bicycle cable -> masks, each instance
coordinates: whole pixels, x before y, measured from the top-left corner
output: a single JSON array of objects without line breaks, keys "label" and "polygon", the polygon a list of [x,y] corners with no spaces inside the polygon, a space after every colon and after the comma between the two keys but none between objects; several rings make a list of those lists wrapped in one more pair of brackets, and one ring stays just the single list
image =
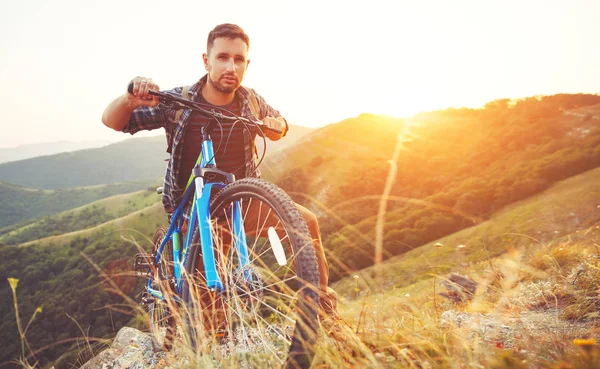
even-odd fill
[{"label": "bicycle cable", "polygon": [[[216,115],[215,109],[219,110],[219,114],[223,115],[223,119],[236,119],[233,124],[226,141],[224,150],[227,148],[234,126],[239,122],[243,124],[249,134],[252,134],[253,128],[259,131],[255,134],[262,138],[263,144],[263,152],[255,167],[255,173],[264,160],[266,153],[267,144],[264,130],[262,128],[258,123],[238,115],[224,108],[207,103],[187,100],[185,105],[173,98],[177,97],[167,93],[162,93],[158,97],[166,100],[170,100],[171,105],[170,108],[176,110],[188,108],[189,109],[206,115],[209,119],[214,119],[219,126],[220,132],[220,141],[211,159],[206,162],[208,162],[215,158],[217,152],[220,148],[224,134],[222,123]],[[245,164],[235,169],[234,173],[242,168],[247,164]],[[186,106],[188,104],[193,105],[197,105],[202,109],[198,109],[194,106]],[[173,103],[179,105],[179,107],[174,107]],[[252,124],[252,126],[245,122],[246,120]],[[224,116],[223,112],[229,114]],[[168,105],[165,101],[164,105]],[[209,108],[213,110],[208,110]]]}]

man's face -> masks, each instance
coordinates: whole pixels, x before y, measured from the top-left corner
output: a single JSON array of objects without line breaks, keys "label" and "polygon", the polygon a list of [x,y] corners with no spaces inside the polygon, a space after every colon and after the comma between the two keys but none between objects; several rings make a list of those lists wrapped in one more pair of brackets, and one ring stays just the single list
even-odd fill
[{"label": "man's face", "polygon": [[247,58],[248,52],[248,47],[244,41],[238,38],[234,39],[226,38],[216,38],[208,53],[203,55],[205,67],[208,73],[208,82],[219,91],[225,93],[231,93],[237,90],[241,84],[249,62]]}]

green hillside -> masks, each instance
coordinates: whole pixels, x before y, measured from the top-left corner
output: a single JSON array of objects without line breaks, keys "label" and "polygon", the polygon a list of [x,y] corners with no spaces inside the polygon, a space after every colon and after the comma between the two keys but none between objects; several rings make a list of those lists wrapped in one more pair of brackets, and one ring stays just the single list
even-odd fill
[{"label": "green hillside", "polygon": [[595,119],[568,114],[570,110],[599,104],[600,96],[579,94],[536,97],[513,101],[500,100],[489,103],[484,109],[455,109],[421,114],[406,120],[364,114],[358,117],[325,127],[307,136],[297,144],[269,158],[264,173],[293,195],[294,199],[318,213],[325,244],[332,256],[344,260],[346,266],[333,269],[332,280],[373,264],[375,233],[378,212],[396,143],[400,141],[395,174],[391,183],[383,232],[384,257],[397,255],[484,220],[503,207],[544,190],[557,181],[600,166],[600,126]]},{"label": "green hillside", "polygon": [[[86,254],[104,270],[113,275],[128,271],[131,265],[131,256],[138,250],[133,245],[122,240],[121,236],[137,238],[144,247],[149,247],[149,242],[144,240],[164,218],[160,204],[148,208],[88,230],[49,238],[19,247],[7,246],[0,248],[0,258],[5,261],[0,277],[19,277],[19,298],[22,316],[29,316],[37,306],[43,306],[43,313],[38,316],[27,335],[37,348],[56,340],[80,336],[78,329],[65,313],[73,316],[86,330],[89,326],[89,337],[111,335],[123,325],[132,324],[130,317],[122,311],[133,311],[128,304],[122,305],[123,299],[109,292],[94,268],[80,256],[80,252]],[[370,267],[356,273],[360,278],[346,278],[333,285],[343,301],[342,309],[356,308],[352,302],[357,290],[374,291],[402,288],[429,278],[433,273],[442,274],[471,267],[501,254],[512,248],[545,242],[600,224],[600,211],[598,207],[600,172],[600,167],[557,183],[542,193],[509,206],[494,215],[487,221],[436,241],[442,243],[440,248],[431,243],[388,260],[377,269]],[[6,311],[0,331],[0,342],[7,343],[7,355],[0,357],[0,362],[16,356],[21,346],[13,339],[17,336],[9,289],[0,289],[0,311]],[[122,290],[134,298],[142,288],[138,281],[121,276],[115,280]],[[60,345],[46,351],[42,358],[55,358],[69,349],[70,345]],[[376,270],[384,282],[374,285]],[[107,306],[112,304],[116,307],[109,313]],[[333,264],[341,261],[330,259]]]},{"label": "green hillside", "polygon": [[[0,180],[24,186],[47,189],[58,189],[142,180],[151,180],[160,181],[164,176],[168,155],[165,151],[166,147],[166,141],[163,135],[153,137],[133,138],[99,148],[82,150],[38,157],[30,159],[0,164]],[[313,130],[310,128],[292,125],[288,133],[284,139],[274,142],[267,140],[267,153],[274,152],[282,148],[293,144],[300,138]],[[263,143],[259,138],[257,142],[260,154],[263,149]]]},{"label": "green hillside", "polygon": [[[122,292],[138,301],[143,282],[130,275],[134,255],[142,248],[148,250],[151,246],[150,239],[157,227],[167,222],[161,204],[157,203],[96,227],[47,238],[17,246],[0,246],[0,259],[2,263],[0,270],[0,280],[4,281],[8,278],[19,278],[18,290],[19,308],[21,316],[29,317],[37,307],[42,307],[43,312],[39,314],[27,333],[30,342],[35,349],[71,338],[82,337],[76,322],[85,328],[87,337],[108,337],[114,335],[113,327],[119,328],[129,323],[136,306],[125,304],[122,296],[114,292],[106,278],[101,277],[96,265],[119,286]],[[0,352],[0,363],[13,359],[20,353],[21,347],[14,315],[11,291],[6,283],[0,290],[0,308],[2,319],[0,326],[0,342],[3,348]],[[70,341],[58,344],[36,354],[43,364],[56,359],[77,345]],[[60,363],[56,368],[66,368],[71,363]]]},{"label": "green hillside", "polygon": [[[343,330],[344,344],[325,341],[320,354],[330,367],[370,367],[369,353],[387,368],[417,368],[416,363],[432,363],[432,368],[453,368],[457,367],[506,369],[515,368],[600,368],[597,325],[599,302],[598,279],[600,275],[598,248],[600,241],[600,190],[597,184],[600,179],[600,167],[555,184],[542,193],[511,205],[496,213],[487,221],[388,260],[377,267],[369,267],[332,285],[338,293],[341,317],[353,326]],[[451,297],[450,273],[456,273],[477,285],[475,293],[462,295],[464,300]],[[583,348],[578,342],[592,342]]]},{"label": "green hillside", "polygon": [[[313,209],[318,215],[334,281],[373,264],[377,216],[394,152],[398,153],[392,178],[382,233],[384,257],[390,260],[380,269],[388,283],[412,283],[426,278],[433,268],[442,273],[492,257],[531,238],[547,240],[573,229],[598,222],[597,205],[600,156],[600,125],[589,115],[600,102],[600,96],[578,94],[493,101],[481,109],[452,109],[421,114],[406,120],[366,114],[318,129],[303,137],[294,145],[274,152],[264,164],[262,172],[292,194],[295,200]],[[130,324],[132,306],[123,303],[123,298],[109,292],[98,273],[82,255],[87,255],[107,273],[115,276],[130,270],[136,247],[120,236],[134,237],[148,249],[147,239],[158,225],[166,222],[160,203],[90,228],[66,227],[61,229],[75,231],[17,245],[0,246],[0,278],[19,277],[19,298],[23,316],[29,317],[38,305],[45,309],[27,333],[35,349],[60,339],[82,335],[76,325],[64,312],[75,318],[94,337],[109,336],[123,324]],[[0,362],[15,357],[20,350],[9,288],[0,289],[0,311],[5,312],[0,330],[0,342],[7,350],[0,355]],[[131,279],[119,275],[118,284],[129,297],[141,292],[141,286]],[[44,362],[54,360],[70,346],[66,344],[46,350],[42,356]],[[354,280],[345,280],[335,285],[343,293],[352,292]],[[449,235],[442,242],[449,247],[435,248],[431,242]],[[574,109],[585,109],[587,115],[572,114]],[[373,274],[372,269],[365,269],[365,282]],[[393,264],[400,260],[407,264]],[[133,201],[133,196],[122,202]]]},{"label": "green hillside", "polygon": [[169,156],[165,152],[165,137],[158,136],[130,139],[99,148],[69,152],[0,164],[0,180],[25,186],[49,189],[55,189],[95,185],[138,180],[158,180],[163,177],[166,166],[164,159]]},{"label": "green hillside", "polygon": [[58,235],[88,228],[104,223],[110,220],[124,216],[137,210],[147,207],[160,201],[160,196],[155,191],[149,190],[144,190],[129,194],[123,194],[96,201],[78,208],[59,213],[54,215],[50,215],[28,225],[0,235],[0,244],[16,244],[43,238],[54,235]]},{"label": "green hillside", "polygon": [[154,186],[160,181],[151,180],[87,187],[53,190],[34,189],[3,182],[0,182],[0,237],[21,227],[20,223],[28,223],[32,220],[87,204],[94,201],[115,195],[133,192]]},{"label": "green hillside", "polygon": [[[599,233],[600,217],[600,167],[557,183],[541,193],[524,200],[515,203],[496,213],[483,223],[465,229],[389,259],[377,267],[373,266],[356,273],[360,276],[362,288],[371,288],[376,290],[405,287],[430,277],[433,273],[442,275],[451,272],[458,272],[494,258],[512,249],[550,243],[565,236],[584,237],[583,231],[591,228],[593,232]],[[347,277],[334,284],[335,290],[344,295],[352,295],[356,284],[355,278]],[[383,285],[375,286],[368,281],[374,281],[376,273],[385,281]]]}]

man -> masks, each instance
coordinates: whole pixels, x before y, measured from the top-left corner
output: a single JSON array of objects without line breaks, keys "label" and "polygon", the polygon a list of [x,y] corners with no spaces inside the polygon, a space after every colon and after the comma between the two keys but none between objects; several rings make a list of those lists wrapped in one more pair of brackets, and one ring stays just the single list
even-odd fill
[{"label": "man", "polygon": [[[138,131],[165,128],[171,154],[166,173],[163,194],[163,203],[166,213],[172,213],[182,195],[200,150],[200,127],[208,122],[208,118],[184,110],[180,113],[160,106],[156,97],[149,95],[148,91],[160,89],[150,78],[136,77],[133,81],[133,94],[125,93],[110,103],[103,113],[102,120],[105,125],[115,130],[133,134]],[[220,24],[209,33],[206,53],[202,54],[206,75],[188,88],[179,87],[169,91],[174,94],[231,111],[235,114],[253,120],[260,120],[269,127],[281,130],[281,135],[270,131],[264,132],[268,138],[275,141],[285,136],[289,125],[277,110],[268,105],[262,97],[241,84],[248,65],[249,38],[239,26],[231,24]],[[241,124],[223,123],[223,131],[215,130],[212,135],[213,142],[228,141],[227,145],[216,145],[215,159],[219,169],[236,174],[236,178],[257,177],[261,174],[256,166],[255,135],[248,133]],[[334,316],[336,307],[335,292],[327,288],[329,271],[323,248],[318,224],[315,215],[303,206],[297,206],[308,226],[317,255],[320,277],[321,305],[325,314]],[[259,222],[263,219],[252,219]]]}]

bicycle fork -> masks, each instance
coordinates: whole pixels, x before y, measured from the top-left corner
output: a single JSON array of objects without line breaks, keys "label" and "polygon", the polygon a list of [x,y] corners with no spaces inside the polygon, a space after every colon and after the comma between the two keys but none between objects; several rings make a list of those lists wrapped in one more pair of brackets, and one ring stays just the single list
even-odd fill
[{"label": "bicycle fork", "polygon": [[[217,270],[215,255],[215,246],[213,241],[212,226],[210,223],[210,195],[213,188],[219,189],[225,186],[221,183],[209,183],[204,185],[201,197],[196,200],[195,208],[200,231],[200,239],[205,272],[206,284],[208,288],[220,291],[224,291],[224,285]],[[249,255],[244,227],[242,220],[241,206],[240,201],[234,201],[231,207],[231,215],[232,226],[234,233],[231,246],[235,248],[238,257],[239,267],[237,271],[243,270],[244,281],[252,282],[252,276],[247,267],[249,263]]]}]

